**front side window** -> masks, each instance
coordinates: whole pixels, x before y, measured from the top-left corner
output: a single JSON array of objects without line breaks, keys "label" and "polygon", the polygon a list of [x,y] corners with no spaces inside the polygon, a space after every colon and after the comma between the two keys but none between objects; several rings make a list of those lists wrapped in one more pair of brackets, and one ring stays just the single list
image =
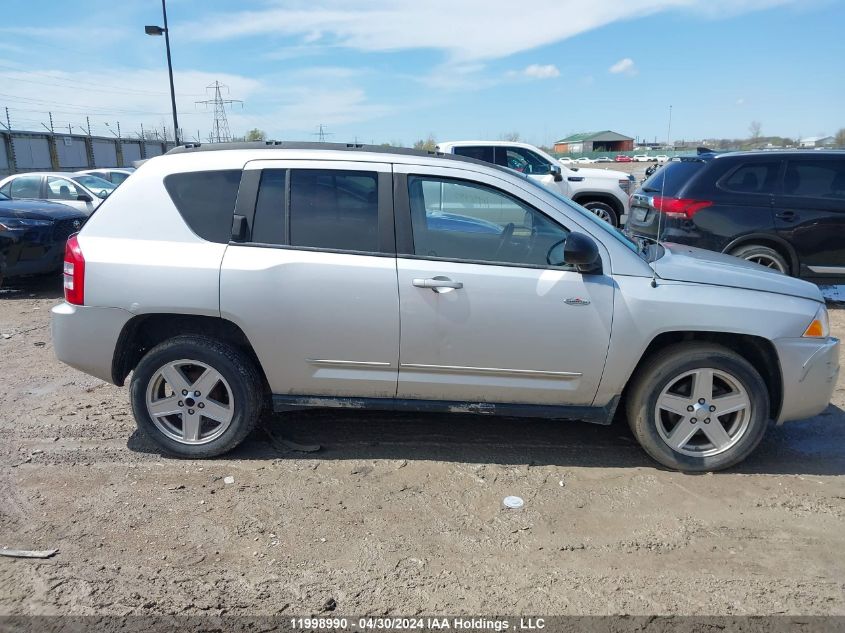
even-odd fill
[{"label": "front side window", "polygon": [[379,252],[378,211],[378,189],[376,173],[359,171],[293,169],[290,174],[289,245],[296,246],[368,252]]},{"label": "front side window", "polygon": [[828,160],[796,160],[788,162],[784,180],[784,191],[786,195],[839,200],[845,199],[845,160],[834,161]]},{"label": "front side window", "polygon": [[457,180],[411,176],[408,182],[414,249],[415,255],[440,259],[476,261],[534,266],[548,266],[548,258],[551,248],[566,238],[568,231],[528,205],[498,190],[475,183]]},{"label": "front side window", "polygon": [[36,199],[41,197],[40,191],[41,181],[41,176],[21,176],[12,181],[10,189],[10,196],[14,199]]},{"label": "front side window", "polygon": [[758,162],[747,163],[738,167],[720,181],[719,186],[724,190],[736,193],[757,194],[775,194],[780,166],[780,162],[776,161]]},{"label": "front side window", "polygon": [[125,181],[130,175],[124,173],[118,172],[110,172],[109,177],[110,181],[116,185],[118,185]]},{"label": "front side window", "polygon": [[502,146],[504,147],[497,147],[497,161],[500,165],[528,175],[548,175],[551,167],[548,162],[535,153],[525,148],[511,147]]},{"label": "front side window", "polygon": [[52,200],[73,201],[78,200],[78,196],[84,194],[84,191],[80,190],[73,182],[67,179],[54,177],[47,177],[47,198]]}]

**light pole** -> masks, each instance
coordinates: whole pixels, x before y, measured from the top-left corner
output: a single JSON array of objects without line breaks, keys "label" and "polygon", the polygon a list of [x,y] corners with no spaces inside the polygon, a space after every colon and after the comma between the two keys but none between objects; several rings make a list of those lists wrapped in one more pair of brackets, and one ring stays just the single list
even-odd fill
[{"label": "light pole", "polygon": [[160,36],[163,34],[165,38],[171,97],[172,112],[173,116],[175,146],[180,145],[179,136],[179,129],[177,117],[177,113],[173,75],[169,37],[169,31],[167,22],[166,5],[166,0],[162,0],[162,6],[164,26],[163,27],[151,25],[145,25],[145,33],[148,35]]}]

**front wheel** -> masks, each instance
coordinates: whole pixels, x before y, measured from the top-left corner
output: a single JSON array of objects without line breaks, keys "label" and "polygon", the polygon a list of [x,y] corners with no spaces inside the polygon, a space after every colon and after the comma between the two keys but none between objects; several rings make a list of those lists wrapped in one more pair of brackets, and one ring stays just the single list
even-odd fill
[{"label": "front wheel", "polygon": [[633,433],[646,452],[659,463],[673,469],[690,472],[713,471],[727,468],[740,462],[752,452],[764,435],[769,418],[769,401],[767,387],[757,370],[741,356],[719,345],[699,343],[687,343],[671,346],[657,353],[640,368],[629,393],[627,404],[628,420]]},{"label": "front wheel", "polygon": [[619,227],[619,221],[618,216],[614,208],[610,205],[604,202],[596,201],[584,202],[583,207],[589,210],[602,220],[615,227]]},{"label": "front wheel", "polygon": [[156,346],[143,357],[134,370],[130,388],[132,408],[139,429],[165,452],[176,457],[195,458],[212,457],[229,451],[242,442],[254,428],[262,412],[263,398],[262,381],[252,360],[235,348],[211,338],[185,335],[173,338]]}]

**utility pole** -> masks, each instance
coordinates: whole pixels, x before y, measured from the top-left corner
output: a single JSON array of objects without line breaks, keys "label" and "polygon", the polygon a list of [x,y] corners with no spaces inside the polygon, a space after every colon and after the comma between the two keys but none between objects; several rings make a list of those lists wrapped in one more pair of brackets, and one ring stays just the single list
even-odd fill
[{"label": "utility pole", "polygon": [[171,98],[172,113],[174,126],[174,134],[175,144],[179,146],[179,129],[177,117],[177,110],[175,98],[175,92],[173,76],[171,53],[165,0],[162,0],[163,21],[164,27],[152,25],[145,26],[145,33],[148,35],[159,36],[163,34],[165,36],[166,50]]}]

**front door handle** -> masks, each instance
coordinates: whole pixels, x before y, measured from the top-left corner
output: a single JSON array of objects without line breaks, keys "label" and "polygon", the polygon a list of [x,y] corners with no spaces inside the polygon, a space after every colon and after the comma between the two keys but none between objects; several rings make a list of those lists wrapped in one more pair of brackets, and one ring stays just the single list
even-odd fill
[{"label": "front door handle", "polygon": [[420,288],[428,288],[438,293],[449,292],[449,291],[463,288],[463,283],[458,281],[453,281],[447,277],[439,276],[431,278],[414,278],[412,281],[413,286]]},{"label": "front door handle", "polygon": [[787,222],[792,222],[798,219],[796,212],[791,210],[776,213],[776,217]]}]

